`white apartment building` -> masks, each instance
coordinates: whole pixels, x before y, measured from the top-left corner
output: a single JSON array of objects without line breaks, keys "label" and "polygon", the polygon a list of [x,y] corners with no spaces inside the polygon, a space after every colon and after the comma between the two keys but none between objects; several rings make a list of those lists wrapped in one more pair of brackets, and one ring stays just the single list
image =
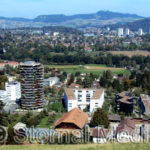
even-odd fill
[{"label": "white apartment building", "polygon": [[141,28],[139,28],[138,33],[139,36],[142,36],[143,34],[143,29]]},{"label": "white apartment building", "polygon": [[81,108],[79,109],[83,110],[88,107],[88,111],[91,112],[96,112],[94,111],[98,108],[101,108],[103,106],[104,100],[104,89],[78,89],[66,88],[64,94],[64,99],[67,110],[68,111],[69,111],[75,108]]},{"label": "white apartment building", "polygon": [[16,101],[16,100],[21,98],[21,86],[19,82],[6,82],[5,84],[5,88],[7,93],[8,99],[11,101]]},{"label": "white apartment building", "polygon": [[124,33],[124,29],[122,28],[118,28],[117,31],[117,36],[119,37],[123,37]]},{"label": "white apartment building", "polygon": [[126,28],[125,32],[125,36],[129,36],[130,34],[130,29],[128,28]]},{"label": "white apartment building", "polygon": [[7,91],[3,90],[0,90],[0,99],[5,105],[8,101]]},{"label": "white apartment building", "polygon": [[54,32],[53,35],[55,37],[59,35],[59,32]]},{"label": "white apartment building", "polygon": [[51,87],[58,83],[59,82],[59,78],[57,77],[51,77],[47,79],[44,79],[43,81],[43,85],[46,87]]}]

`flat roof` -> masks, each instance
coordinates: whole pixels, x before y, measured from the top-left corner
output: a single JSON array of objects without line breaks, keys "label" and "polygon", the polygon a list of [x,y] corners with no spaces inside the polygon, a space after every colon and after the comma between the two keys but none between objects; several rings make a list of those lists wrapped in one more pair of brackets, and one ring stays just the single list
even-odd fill
[{"label": "flat roof", "polygon": [[26,61],[22,63],[19,65],[27,66],[31,66],[37,65],[41,64],[34,61]]}]

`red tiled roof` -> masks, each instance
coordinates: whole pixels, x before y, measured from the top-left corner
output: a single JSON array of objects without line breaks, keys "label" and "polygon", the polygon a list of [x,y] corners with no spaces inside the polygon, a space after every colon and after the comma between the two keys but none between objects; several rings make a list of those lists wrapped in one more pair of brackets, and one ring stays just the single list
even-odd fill
[{"label": "red tiled roof", "polygon": [[15,67],[19,65],[19,63],[15,61],[8,61],[10,62],[6,62],[0,63],[0,67],[4,67],[6,65],[15,66]]},{"label": "red tiled roof", "polygon": [[102,93],[104,89],[97,89],[92,98],[90,99],[99,99],[102,94]]},{"label": "red tiled roof", "polygon": [[132,104],[133,103],[128,100],[131,100],[127,97],[123,97],[123,98],[119,100],[120,102],[128,104]]},{"label": "red tiled roof", "polygon": [[75,125],[81,129],[82,129],[84,125],[88,122],[88,115],[79,109],[78,108],[74,108],[76,109],[73,109],[69,112],[63,115],[61,119],[60,119],[56,122],[54,127],[57,128],[57,126],[63,123],[67,123],[65,124],[70,123],[71,123]]},{"label": "red tiled roof", "polygon": [[69,100],[76,100],[75,96],[72,90],[73,89],[70,89],[66,88],[65,91]]},{"label": "red tiled roof", "polygon": [[126,132],[130,135],[133,135],[134,133],[135,128],[135,124],[134,120],[132,120],[128,118],[124,119],[126,120],[121,121],[121,122],[117,128],[117,132],[116,130],[117,134],[122,132]]}]

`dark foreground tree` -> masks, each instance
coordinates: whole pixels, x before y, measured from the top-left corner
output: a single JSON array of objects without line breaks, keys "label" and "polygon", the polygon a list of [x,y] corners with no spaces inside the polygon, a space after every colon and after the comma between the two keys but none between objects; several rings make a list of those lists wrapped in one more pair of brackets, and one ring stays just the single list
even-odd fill
[{"label": "dark foreground tree", "polygon": [[90,124],[92,127],[103,126],[105,127],[103,128],[108,128],[109,126],[109,121],[107,113],[104,109],[100,108],[98,108],[94,114],[91,120]]}]

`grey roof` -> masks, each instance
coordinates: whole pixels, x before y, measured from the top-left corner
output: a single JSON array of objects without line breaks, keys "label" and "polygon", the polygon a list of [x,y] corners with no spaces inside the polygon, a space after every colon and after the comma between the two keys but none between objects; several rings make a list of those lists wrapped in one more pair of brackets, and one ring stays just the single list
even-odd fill
[{"label": "grey roof", "polygon": [[24,61],[26,62],[19,64],[22,66],[33,66],[41,64],[34,61]]},{"label": "grey roof", "polygon": [[34,65],[35,63],[35,61],[25,61],[24,64],[29,65]]},{"label": "grey roof", "polygon": [[110,115],[108,116],[110,121],[119,121],[120,122],[121,121],[121,117],[118,115]]}]

